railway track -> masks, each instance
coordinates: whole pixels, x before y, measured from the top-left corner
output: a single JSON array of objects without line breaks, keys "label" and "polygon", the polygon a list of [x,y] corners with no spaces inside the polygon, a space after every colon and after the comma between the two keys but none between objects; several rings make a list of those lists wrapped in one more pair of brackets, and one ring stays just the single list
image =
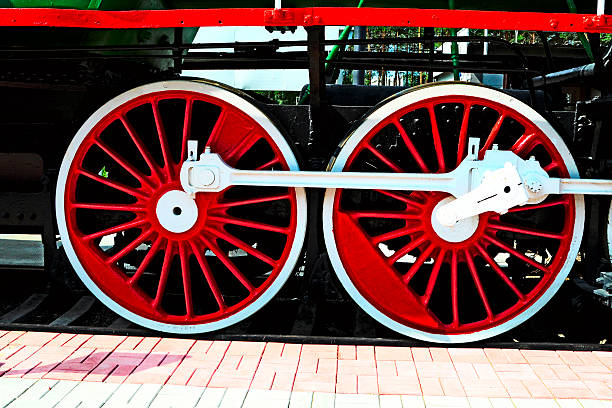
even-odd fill
[{"label": "railway track", "polygon": [[[225,329],[210,333],[170,336],[214,340],[239,340],[298,343],[414,346],[437,346],[401,336],[376,322],[350,301],[334,300],[313,297],[306,300],[279,296],[251,317],[238,324]],[[0,306],[0,330],[40,331],[141,336],[169,336],[167,334],[137,326],[116,314],[84,290],[70,292],[49,283],[43,269],[35,267],[0,267],[4,283],[0,288],[0,295],[3,300]],[[611,321],[612,310],[599,303],[596,299],[580,289],[573,281],[568,280],[550,303],[531,319],[513,330],[485,341],[463,344],[462,347],[478,347],[612,351],[612,329],[609,325],[596,323]]]}]

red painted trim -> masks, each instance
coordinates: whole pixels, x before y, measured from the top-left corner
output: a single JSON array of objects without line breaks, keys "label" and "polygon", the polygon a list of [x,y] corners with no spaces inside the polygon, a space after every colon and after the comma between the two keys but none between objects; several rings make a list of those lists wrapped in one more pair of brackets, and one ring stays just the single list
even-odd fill
[{"label": "red painted trim", "polygon": [[100,28],[153,28],[168,27],[293,25],[300,26],[323,25],[413,26],[418,27],[477,28],[512,30],[527,30],[612,33],[612,15],[519,12],[457,10],[390,8],[314,7],[277,10],[258,8],[220,9],[142,10],[122,11],[112,11],[34,8],[28,9],[0,8],[0,26],[38,26]]}]

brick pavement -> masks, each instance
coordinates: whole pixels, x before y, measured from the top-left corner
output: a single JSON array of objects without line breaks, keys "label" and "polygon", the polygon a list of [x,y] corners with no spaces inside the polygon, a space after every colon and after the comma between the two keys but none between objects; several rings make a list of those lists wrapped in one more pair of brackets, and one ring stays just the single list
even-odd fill
[{"label": "brick pavement", "polygon": [[[153,404],[136,406],[165,406],[162,400],[172,401],[174,394],[186,398],[185,406],[200,404],[204,394],[210,406],[256,406],[255,401],[264,397],[273,406],[307,406],[331,406],[373,406],[404,407],[409,400],[415,406],[527,406],[541,407],[612,406],[612,353],[604,352],[466,348],[309,345],[255,342],[221,341],[30,332],[0,331],[0,399],[10,384],[27,384],[11,387],[16,391],[28,385],[26,390],[9,400],[15,407],[23,397],[25,405],[42,392],[38,388],[50,390],[45,396],[71,406],[60,394],[75,401],[94,388],[113,397],[79,406],[121,406],[120,398],[134,399],[143,386],[155,388]],[[222,402],[228,398],[235,402]]]}]

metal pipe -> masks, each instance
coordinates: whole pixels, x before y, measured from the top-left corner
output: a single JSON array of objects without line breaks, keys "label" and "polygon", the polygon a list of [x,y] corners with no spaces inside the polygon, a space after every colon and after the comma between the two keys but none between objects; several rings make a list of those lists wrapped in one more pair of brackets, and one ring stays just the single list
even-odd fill
[{"label": "metal pipe", "polygon": [[598,15],[602,15],[605,14],[605,0],[598,0],[597,3],[597,13]]},{"label": "metal pipe", "polygon": [[543,87],[549,85],[557,84],[576,79],[590,78],[596,75],[598,71],[594,63],[589,64],[573,68],[552,73],[542,76],[534,77],[533,80],[534,87]]}]

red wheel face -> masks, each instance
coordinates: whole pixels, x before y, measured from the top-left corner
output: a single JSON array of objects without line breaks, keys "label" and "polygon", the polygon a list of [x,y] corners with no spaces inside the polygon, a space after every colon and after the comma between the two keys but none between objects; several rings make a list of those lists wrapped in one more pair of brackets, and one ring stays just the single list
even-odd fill
[{"label": "red wheel face", "polygon": [[[179,179],[181,164],[186,158],[186,146],[189,139],[198,140],[201,148],[207,145],[230,165],[237,168],[266,170],[295,168],[295,157],[287,157],[288,147],[278,132],[272,136],[265,127],[274,127],[257,109],[236,95],[207,84],[195,84],[176,81],[173,91],[153,83],[148,92],[137,92],[95,120],[95,124],[83,135],[71,161],[64,164],[67,170],[63,194],[66,231],[78,263],[97,289],[126,311],[127,318],[134,315],[152,322],[150,327],[179,332],[181,324],[204,327],[207,323],[222,322],[248,310],[249,314],[264,304],[253,305],[274,285],[276,293],[294,266],[287,264],[290,257],[293,264],[301,247],[303,222],[297,208],[304,205],[303,190],[290,189],[233,187],[218,193],[198,193],[194,201],[182,191]],[[242,110],[227,101],[229,97],[241,100]],[[243,110],[244,106],[252,108],[257,120]]]},{"label": "red wheel face", "polygon": [[[465,221],[463,232],[446,231],[431,221],[434,208],[449,195],[438,192],[402,192],[362,190],[337,190],[329,198],[333,229],[334,250],[341,263],[339,276],[350,280],[349,292],[366,310],[374,308],[380,321],[396,329],[436,341],[451,341],[452,336],[463,335],[463,340],[472,340],[470,334],[489,331],[488,337],[506,329],[495,329],[520,317],[547,293],[550,297],[568,270],[577,250],[576,235],[580,238],[582,228],[575,228],[577,208],[574,196],[550,196],[540,204],[514,208],[504,215],[486,213]],[[418,90],[424,97],[409,96],[413,102],[384,116],[379,111],[371,115],[377,120],[356,143],[346,142],[345,148],[353,149],[333,165],[335,170],[351,171],[444,173],[453,170],[467,155],[467,137],[480,137],[480,157],[496,144],[499,149],[511,150],[523,158],[534,156],[551,177],[569,177],[568,160],[573,165],[572,157],[565,157],[556,143],[522,112],[499,101],[477,96],[481,87],[464,95],[452,96],[453,86],[445,85],[451,94],[427,98],[428,88]]]}]

